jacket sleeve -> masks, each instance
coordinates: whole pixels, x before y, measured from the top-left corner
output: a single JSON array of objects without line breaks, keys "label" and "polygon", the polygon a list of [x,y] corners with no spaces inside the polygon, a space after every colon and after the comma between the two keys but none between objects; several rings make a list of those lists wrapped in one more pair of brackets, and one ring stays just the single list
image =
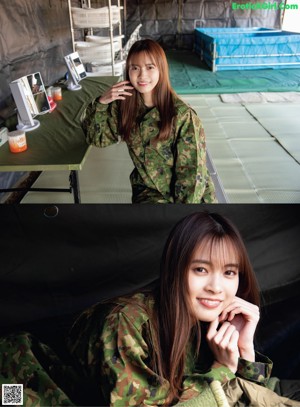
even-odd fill
[{"label": "jacket sleeve", "polygon": [[238,362],[238,369],[236,375],[244,379],[252,381],[262,385],[266,386],[271,375],[272,367],[273,365],[271,360],[265,356],[257,352],[255,353],[256,359],[255,357],[255,362],[250,362],[244,359],[240,358]]},{"label": "jacket sleeve", "polygon": [[214,186],[207,169],[206,164],[206,143],[204,130],[200,119],[192,109],[188,109],[183,115],[177,119],[177,127],[176,148],[175,152],[176,156],[175,173],[175,203],[212,203],[216,202],[215,191]]},{"label": "jacket sleeve", "polygon": [[[151,345],[145,324],[142,326],[136,326],[134,322],[121,312],[116,317],[116,314],[109,319],[105,325],[101,339],[103,352],[102,383],[104,378],[106,383],[108,383],[106,390],[103,388],[103,393],[107,393],[109,388],[109,406],[120,407],[125,405],[154,406],[160,406],[165,405],[167,396],[169,389],[169,382],[156,374],[151,366],[152,351],[150,351]],[[207,387],[207,384],[218,379],[222,384],[236,376],[226,367],[221,365],[204,374],[195,372],[191,372],[184,375],[182,395],[183,399],[189,399],[202,394]]]},{"label": "jacket sleeve", "polygon": [[[239,358],[237,371],[235,374],[228,368],[220,364],[216,363],[214,367],[210,369],[206,372],[198,374],[202,379],[210,383],[215,379],[223,384],[237,376],[242,378],[246,380],[252,381],[263,385],[267,385],[269,379],[271,374],[272,366],[272,361],[265,356],[255,351],[256,358],[254,363],[241,358]],[[196,368],[196,372],[200,371]]]},{"label": "jacket sleeve", "polygon": [[145,340],[142,327],[137,327],[124,313],[120,313],[116,316],[110,317],[104,327],[101,340],[103,348],[103,360],[102,375],[109,384],[110,390],[110,406],[122,406],[127,405],[152,406],[163,405],[167,394],[168,384],[167,380],[160,380],[157,374],[151,369],[150,364],[149,343]]},{"label": "jacket sleeve", "polygon": [[102,104],[95,100],[92,104],[90,104],[86,110],[85,115],[82,121],[82,126],[84,130],[88,144],[91,144],[98,147],[105,147],[116,143],[122,139],[118,135],[118,106],[116,102],[113,102],[109,104]]}]

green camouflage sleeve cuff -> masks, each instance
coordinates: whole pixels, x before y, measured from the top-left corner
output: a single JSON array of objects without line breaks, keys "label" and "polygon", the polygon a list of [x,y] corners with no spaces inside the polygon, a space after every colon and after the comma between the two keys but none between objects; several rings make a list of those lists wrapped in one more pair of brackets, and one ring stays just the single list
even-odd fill
[{"label": "green camouflage sleeve cuff", "polygon": [[271,360],[265,356],[255,351],[256,360],[255,362],[251,362],[244,359],[240,358],[238,362],[237,376],[239,376],[247,380],[266,385],[270,377],[272,369],[273,364]]},{"label": "green camouflage sleeve cuff", "polygon": [[107,110],[109,106],[109,104],[103,104],[99,102],[99,99],[98,99],[94,102],[96,102],[96,110],[99,112],[103,112],[107,111]]},{"label": "green camouflage sleeve cuff", "polygon": [[222,384],[236,377],[235,375],[230,369],[223,365],[219,365],[218,367],[213,367],[207,372],[202,375],[204,380],[210,383],[215,380],[216,380],[222,383]]}]

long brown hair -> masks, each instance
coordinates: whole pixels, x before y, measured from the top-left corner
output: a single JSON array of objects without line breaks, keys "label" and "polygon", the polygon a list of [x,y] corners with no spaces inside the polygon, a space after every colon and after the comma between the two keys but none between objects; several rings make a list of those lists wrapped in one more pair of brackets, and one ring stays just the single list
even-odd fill
[{"label": "long brown hair", "polygon": [[189,301],[188,270],[194,252],[200,244],[208,242],[212,251],[215,243],[220,242],[230,242],[235,250],[238,258],[239,272],[239,285],[237,295],[248,301],[257,305],[259,304],[259,294],[257,282],[243,241],[236,227],[224,217],[218,214],[203,212],[192,213],[179,221],[172,230],[165,245],[161,261],[160,284],[156,295],[155,308],[155,317],[154,322],[157,333],[156,341],[158,345],[155,362],[159,375],[170,382],[170,390],[167,402],[171,404],[180,399],[180,395],[185,364],[186,350],[193,332],[196,336],[196,343],[200,349],[200,323],[193,318]]},{"label": "long brown hair", "polygon": [[[128,55],[126,62],[126,80],[129,80],[129,69],[132,58],[139,53],[144,53],[152,59],[159,71],[159,79],[157,84],[153,91],[153,96],[154,104],[158,109],[160,116],[160,131],[158,137],[159,140],[164,140],[168,138],[171,132],[173,120],[176,114],[174,103],[174,92],[171,86],[169,76],[169,70],[166,56],[164,51],[158,43],[150,39],[143,39],[135,42],[130,49]],[[137,124],[137,118],[141,101],[141,95],[134,88],[131,92],[132,96],[120,101],[119,131],[125,141],[129,139],[132,130]]]}]

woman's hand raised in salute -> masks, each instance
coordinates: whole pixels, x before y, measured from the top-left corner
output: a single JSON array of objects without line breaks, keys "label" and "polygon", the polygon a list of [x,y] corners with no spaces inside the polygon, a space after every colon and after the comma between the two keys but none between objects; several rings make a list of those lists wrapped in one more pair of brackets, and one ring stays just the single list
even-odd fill
[{"label": "woman's hand raised in salute", "polygon": [[130,85],[130,81],[123,81],[114,85],[110,88],[99,98],[99,102],[102,104],[108,104],[115,100],[125,100],[126,96],[132,96],[132,93],[128,92],[128,90],[130,90],[134,89],[134,87]]}]

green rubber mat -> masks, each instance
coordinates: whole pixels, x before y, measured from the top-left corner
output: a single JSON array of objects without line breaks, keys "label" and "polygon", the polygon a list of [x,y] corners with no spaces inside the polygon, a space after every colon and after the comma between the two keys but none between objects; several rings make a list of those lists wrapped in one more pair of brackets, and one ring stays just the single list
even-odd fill
[{"label": "green rubber mat", "polygon": [[300,91],[300,68],[286,69],[270,69],[248,70],[237,70],[216,72],[212,72],[201,62],[200,57],[190,51],[168,51],[167,56],[170,72],[170,77],[172,86],[178,94],[213,94],[232,93],[255,92],[277,92]]}]

